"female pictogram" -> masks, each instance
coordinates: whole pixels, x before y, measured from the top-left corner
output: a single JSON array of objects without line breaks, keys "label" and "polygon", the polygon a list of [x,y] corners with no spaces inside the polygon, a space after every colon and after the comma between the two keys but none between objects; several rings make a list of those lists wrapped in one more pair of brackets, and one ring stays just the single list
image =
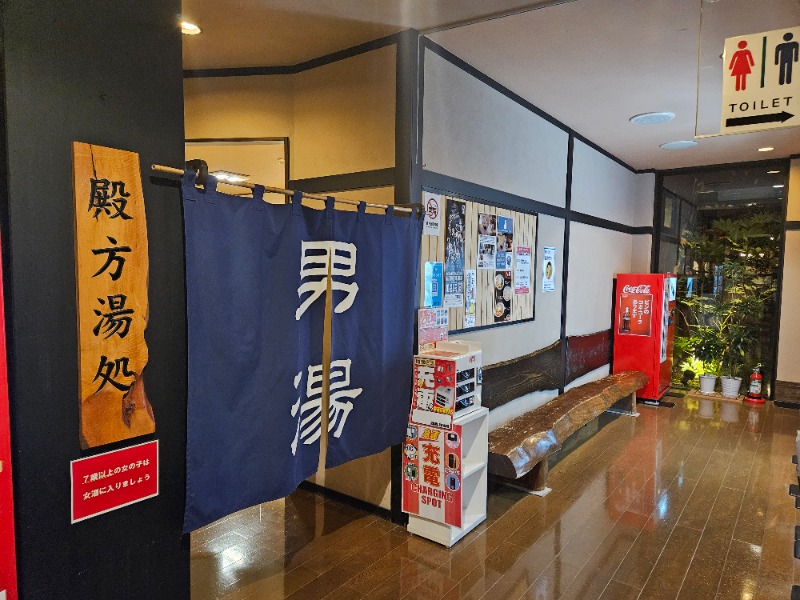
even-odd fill
[{"label": "female pictogram", "polygon": [[747,75],[751,73],[751,67],[755,65],[752,53],[746,49],[747,42],[743,40],[737,43],[739,49],[733,54],[728,68],[731,72],[731,76],[736,77],[735,91],[746,90],[746,81]]}]

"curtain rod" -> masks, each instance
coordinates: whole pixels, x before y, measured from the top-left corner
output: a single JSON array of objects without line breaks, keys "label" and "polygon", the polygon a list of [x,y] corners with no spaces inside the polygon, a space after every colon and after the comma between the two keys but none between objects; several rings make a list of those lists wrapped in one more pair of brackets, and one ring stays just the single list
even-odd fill
[{"label": "curtain rod", "polygon": [[[363,203],[365,206],[375,208],[386,210],[388,206],[394,206],[394,210],[413,213],[415,211],[419,211],[420,217],[423,211],[421,204],[401,205],[388,205],[369,203],[360,201],[341,198],[334,198],[335,202],[343,203],[357,206]],[[151,164],[151,170],[158,172],[183,176],[186,171],[182,169],[156,164]],[[291,190],[269,186],[262,186],[266,192],[280,194],[287,196],[293,196],[296,192]],[[257,185],[247,182],[235,183],[221,182],[227,185],[246,188],[253,190]],[[326,201],[328,197],[316,194],[312,194],[304,192],[300,192],[303,198]]]}]

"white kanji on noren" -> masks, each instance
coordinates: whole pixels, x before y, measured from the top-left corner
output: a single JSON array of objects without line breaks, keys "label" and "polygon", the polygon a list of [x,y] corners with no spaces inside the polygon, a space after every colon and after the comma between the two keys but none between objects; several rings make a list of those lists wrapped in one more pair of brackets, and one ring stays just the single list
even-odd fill
[{"label": "white kanji on noren", "polygon": [[352,278],[356,271],[356,246],[350,243],[331,241],[309,242],[303,240],[302,245],[301,272],[301,279],[312,279],[301,284],[297,291],[299,297],[309,293],[296,311],[296,320],[299,320],[309,307],[327,291],[328,266],[330,263],[331,285],[332,291],[343,291],[348,295],[335,306],[334,312],[338,314],[348,310],[352,305],[358,292],[359,288],[356,282],[344,282],[337,278]]},{"label": "white kanji on noren", "polygon": [[[292,454],[296,455],[299,440],[308,446],[321,438],[321,404],[323,388],[323,371],[321,365],[314,365],[307,368],[306,395],[305,402],[301,395],[291,407],[291,416],[297,418],[296,433],[291,445]],[[337,439],[341,436],[348,417],[353,408],[352,400],[362,394],[363,388],[350,389],[350,379],[351,359],[332,360],[330,371],[330,404],[328,429]],[[299,390],[304,371],[300,371],[294,378],[294,388]]]}]

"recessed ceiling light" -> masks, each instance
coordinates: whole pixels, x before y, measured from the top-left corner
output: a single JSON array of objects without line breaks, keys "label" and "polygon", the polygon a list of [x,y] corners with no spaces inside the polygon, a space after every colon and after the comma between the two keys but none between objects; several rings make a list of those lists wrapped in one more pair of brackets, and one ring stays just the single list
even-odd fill
[{"label": "recessed ceiling light", "polygon": [[768,169],[767,174],[779,174],[780,172],[780,170],[769,170]]},{"label": "recessed ceiling light", "polygon": [[219,170],[208,173],[213,176],[219,181],[233,184],[240,183],[244,182],[248,180],[250,176],[245,174],[238,173],[221,170]]},{"label": "recessed ceiling light", "polygon": [[774,147],[762,147],[757,149],[760,152],[769,152],[774,150]]},{"label": "recessed ceiling light", "polygon": [[672,120],[675,118],[675,114],[671,112],[649,112],[636,115],[629,119],[630,122],[637,125],[651,125],[664,123]]},{"label": "recessed ceiling light", "polygon": [[181,23],[181,32],[186,35],[197,35],[201,33],[202,29],[197,25],[188,21],[182,20]]},{"label": "recessed ceiling light", "polygon": [[784,184],[776,184],[772,186],[775,188],[783,188],[784,186]]},{"label": "recessed ceiling light", "polygon": [[699,144],[693,140],[680,140],[676,141],[670,142],[660,145],[660,148],[667,150],[676,150],[692,148],[697,146]]}]

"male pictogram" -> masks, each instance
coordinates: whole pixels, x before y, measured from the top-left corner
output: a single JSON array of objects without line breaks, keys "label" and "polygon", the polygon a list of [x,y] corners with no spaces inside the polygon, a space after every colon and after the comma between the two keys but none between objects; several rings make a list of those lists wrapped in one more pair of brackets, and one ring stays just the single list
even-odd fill
[{"label": "male pictogram", "polygon": [[738,49],[733,55],[728,68],[731,72],[731,76],[736,77],[736,82],[735,86],[736,91],[744,91],[746,88],[746,81],[747,75],[751,73],[751,67],[755,65],[752,53],[747,48],[747,42],[744,40],[738,42]]},{"label": "male pictogram", "polygon": [[775,52],[775,65],[779,65],[779,85],[791,84],[793,64],[798,61],[798,54],[800,47],[797,41],[792,41],[793,37],[793,33],[786,33],[783,37],[784,43],[777,44]]}]

